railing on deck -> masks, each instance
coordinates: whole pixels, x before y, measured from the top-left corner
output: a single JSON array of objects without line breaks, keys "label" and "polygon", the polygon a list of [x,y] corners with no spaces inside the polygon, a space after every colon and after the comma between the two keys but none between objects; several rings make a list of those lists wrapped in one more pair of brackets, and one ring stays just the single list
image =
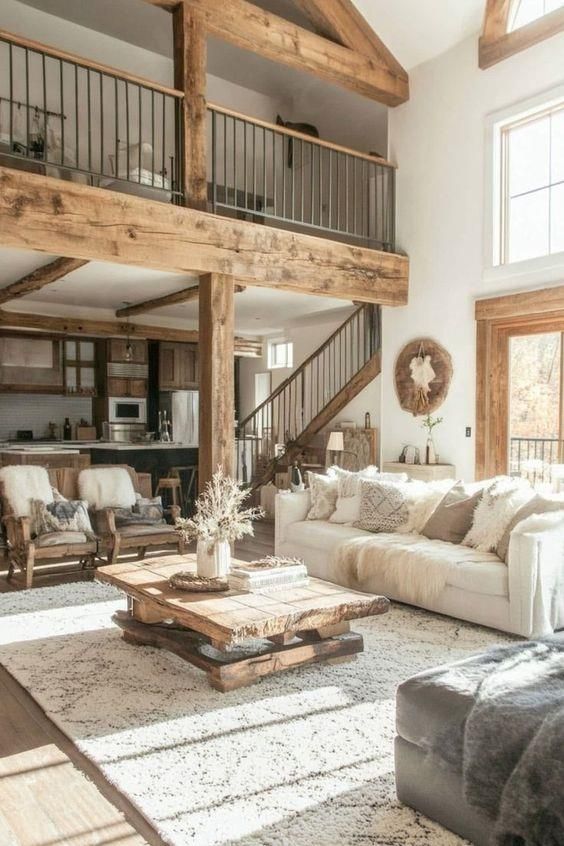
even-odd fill
[{"label": "railing on deck", "polygon": [[391,164],[377,157],[363,154],[216,106],[208,106],[209,141],[208,145],[209,197],[214,211],[221,213],[241,214],[319,234],[324,232],[338,238],[388,251],[394,251],[395,169]]},{"label": "railing on deck", "polygon": [[510,438],[510,475],[525,476],[535,486],[551,487],[555,491],[564,490],[564,441],[556,438],[535,438],[514,437]]},{"label": "railing on deck", "polygon": [[239,424],[236,442],[236,467],[237,477],[241,483],[255,487],[262,483],[265,473],[275,465],[277,457],[283,461],[285,449],[296,442],[327,406],[350,382],[353,378],[381,348],[381,318],[379,305],[362,305],[259,406]]},{"label": "railing on deck", "polygon": [[[164,201],[185,203],[182,178],[184,93],[86,59],[0,30],[0,164]],[[395,168],[380,157],[367,155],[279,126],[245,116],[215,105],[208,105],[208,209],[214,213],[245,218],[387,251],[395,250]]]},{"label": "railing on deck", "polygon": [[0,161],[40,173],[102,187],[110,187],[125,191],[133,184],[135,193],[178,202],[181,197],[180,166],[182,93],[43,45],[0,31]]}]

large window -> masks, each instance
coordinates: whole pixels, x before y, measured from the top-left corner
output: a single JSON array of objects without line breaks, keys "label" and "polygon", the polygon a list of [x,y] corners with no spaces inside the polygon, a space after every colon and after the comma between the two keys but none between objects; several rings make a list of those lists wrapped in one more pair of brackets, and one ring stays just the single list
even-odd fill
[{"label": "large window", "polygon": [[528,24],[537,19],[555,10],[564,6],[564,0],[514,0],[510,13],[508,23],[508,31],[510,32]]},{"label": "large window", "polygon": [[276,341],[271,341],[268,346],[268,365],[269,369],[284,368],[293,368],[293,343],[285,340],[278,340]]},{"label": "large window", "polygon": [[513,263],[564,252],[564,99],[548,106],[498,125],[498,130],[499,199],[498,248],[499,264]]}]

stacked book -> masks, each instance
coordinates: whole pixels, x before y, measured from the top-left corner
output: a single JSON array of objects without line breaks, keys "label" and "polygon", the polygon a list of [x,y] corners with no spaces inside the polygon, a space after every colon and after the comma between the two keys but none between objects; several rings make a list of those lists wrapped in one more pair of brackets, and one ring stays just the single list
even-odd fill
[{"label": "stacked book", "polygon": [[295,558],[283,558],[271,556],[264,559],[246,564],[238,564],[232,567],[229,574],[229,584],[231,589],[262,592],[307,586],[309,582],[307,570],[303,561]]}]

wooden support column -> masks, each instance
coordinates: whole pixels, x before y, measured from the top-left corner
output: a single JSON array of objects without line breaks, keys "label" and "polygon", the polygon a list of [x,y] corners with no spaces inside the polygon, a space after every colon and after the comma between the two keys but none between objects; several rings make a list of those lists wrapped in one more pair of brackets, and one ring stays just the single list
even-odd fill
[{"label": "wooden support column", "polygon": [[184,92],[184,100],[182,114],[183,127],[182,174],[185,204],[192,208],[205,211],[207,207],[207,165],[206,161],[207,139],[206,75],[207,63],[207,34],[200,14],[181,2],[173,12],[174,61],[174,83],[176,88]]},{"label": "wooden support column", "polygon": [[234,367],[233,358],[234,336],[234,280],[232,276],[220,274],[208,274],[200,277],[199,323],[199,490],[203,488],[220,464],[227,476],[234,472]]}]

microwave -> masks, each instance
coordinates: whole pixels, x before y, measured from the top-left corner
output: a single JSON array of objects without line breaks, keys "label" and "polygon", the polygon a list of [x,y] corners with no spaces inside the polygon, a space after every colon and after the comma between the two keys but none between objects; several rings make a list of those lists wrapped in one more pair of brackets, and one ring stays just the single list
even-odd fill
[{"label": "microwave", "polygon": [[134,398],[108,397],[108,423],[131,423],[146,424],[147,420],[147,402],[146,398],[138,399]]}]

